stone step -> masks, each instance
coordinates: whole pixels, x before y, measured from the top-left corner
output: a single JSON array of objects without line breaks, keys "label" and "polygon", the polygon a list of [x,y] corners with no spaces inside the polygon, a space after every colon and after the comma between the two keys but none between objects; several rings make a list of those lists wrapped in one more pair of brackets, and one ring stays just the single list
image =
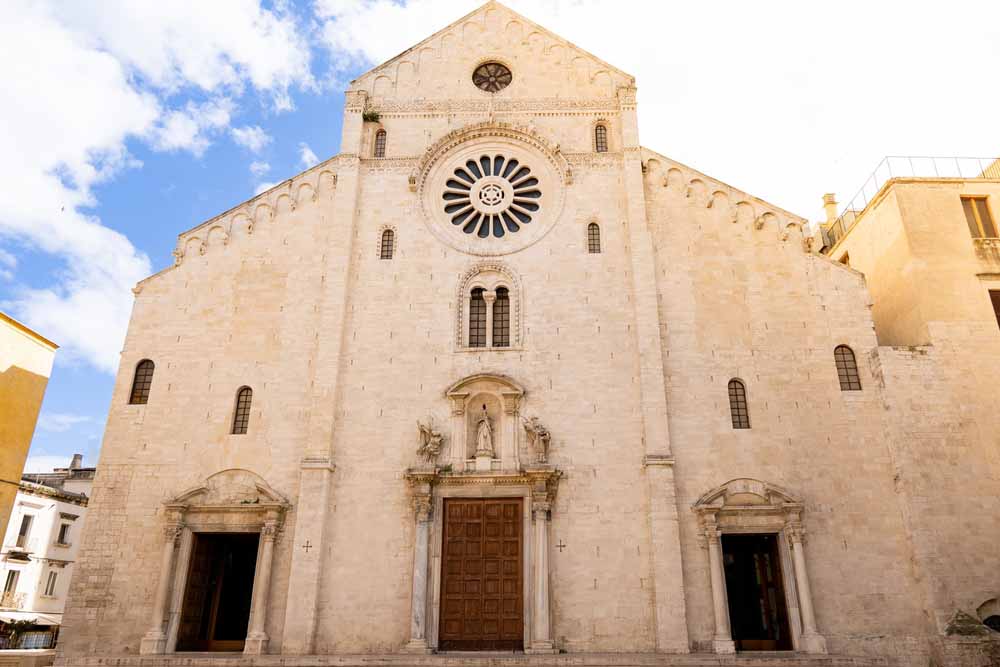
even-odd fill
[{"label": "stone step", "polygon": [[164,655],[101,657],[77,657],[61,658],[56,661],[56,667],[891,667],[896,661],[881,657],[800,654],[792,652],[758,652],[732,655],[708,654],[672,655],[644,653],[603,653],[535,655],[507,652],[451,652],[444,654],[415,655],[411,654],[386,654],[290,656],[279,655],[245,656],[241,654],[197,653],[184,653]]}]

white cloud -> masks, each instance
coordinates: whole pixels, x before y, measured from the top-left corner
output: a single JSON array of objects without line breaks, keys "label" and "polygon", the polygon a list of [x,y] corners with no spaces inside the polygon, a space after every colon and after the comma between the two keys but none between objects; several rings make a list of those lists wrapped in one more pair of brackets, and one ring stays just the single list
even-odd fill
[{"label": "white cloud", "polygon": [[92,418],[88,416],[63,413],[44,413],[38,418],[37,427],[44,431],[60,433],[68,431],[79,424],[91,422]]},{"label": "white cloud", "polygon": [[245,126],[231,129],[231,131],[234,141],[239,145],[247,149],[253,153],[258,153],[273,140],[260,126],[254,126]]},{"label": "white cloud", "polygon": [[164,116],[153,131],[151,141],[154,148],[167,151],[187,150],[199,157],[210,144],[209,134],[228,125],[234,105],[228,98],[214,99],[199,105],[189,101],[183,109],[173,110]]},{"label": "white cloud", "polygon": [[[57,362],[81,360],[113,374],[131,310],[133,285],[152,272],[151,260],[125,237],[85,210],[96,205],[92,187],[139,163],[128,154],[126,141],[141,140],[160,150],[204,151],[211,136],[229,123],[233,102],[248,85],[268,96],[276,107],[286,107],[290,87],[313,87],[307,43],[292,17],[281,10],[263,10],[257,0],[220,0],[213,2],[132,3],[125,0],[106,0],[96,12],[91,5],[65,0],[8,0],[0,27],[0,58],[4,64],[4,93],[11,103],[0,105],[0,210],[0,237],[51,256],[59,265],[42,284],[11,286],[2,307],[61,345]],[[194,90],[206,101],[189,102],[180,94]]]},{"label": "white cloud", "polygon": [[260,161],[255,161],[250,164],[249,169],[252,175],[258,178],[268,173],[271,168],[269,163]]},{"label": "white cloud", "polygon": [[319,163],[319,159],[309,146],[303,142],[299,144],[300,166],[304,169],[308,169]]},{"label": "white cloud", "polygon": [[[837,190],[845,202],[885,154],[992,155],[1000,153],[991,109],[1000,108],[1000,87],[981,84],[994,78],[993,65],[1000,56],[1000,3],[959,0],[943,12],[930,5],[899,0],[844,0],[831,8],[797,0],[654,3],[613,0],[505,0],[507,5],[638,79],[641,143],[800,214],[818,217],[822,192]],[[339,68],[385,61],[480,6],[479,0],[316,0],[322,38]],[[956,100],[975,99],[972,107]],[[904,16],[906,30],[896,29]],[[958,91],[975,91],[972,98]]]},{"label": "white cloud", "polygon": [[256,186],[254,193],[255,196],[260,194],[278,185],[278,182],[262,182]]},{"label": "white cloud", "polygon": [[48,455],[29,455],[25,462],[24,473],[42,473],[51,472],[56,468],[67,468],[72,459],[72,456]]}]

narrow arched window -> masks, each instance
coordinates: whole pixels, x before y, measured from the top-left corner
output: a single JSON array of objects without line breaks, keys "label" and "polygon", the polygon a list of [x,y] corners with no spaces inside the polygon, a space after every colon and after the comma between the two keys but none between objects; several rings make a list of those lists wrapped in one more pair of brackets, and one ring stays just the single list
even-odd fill
[{"label": "narrow arched window", "polygon": [[391,260],[393,256],[394,242],[394,230],[388,229],[383,231],[381,238],[380,255],[380,259],[385,260]]},{"label": "narrow arched window", "polygon": [[855,356],[851,348],[845,345],[840,345],[835,348],[835,360],[841,391],[860,391],[862,388]]},{"label": "narrow arched window", "polygon": [[134,404],[143,405],[147,403],[151,387],[155,366],[151,360],[146,359],[139,362],[135,370],[130,396],[129,403]]},{"label": "narrow arched window", "polygon": [[252,396],[252,389],[249,387],[243,387],[238,390],[235,407],[231,434],[247,434],[251,408]]},{"label": "narrow arched window", "polygon": [[588,226],[588,252],[591,254],[597,254],[601,253],[601,244],[600,229],[598,223],[590,223]]},{"label": "narrow arched window", "polygon": [[385,157],[387,135],[385,130],[381,129],[376,132],[374,146],[373,156],[376,158],[381,158]]},{"label": "narrow arched window", "polygon": [[508,288],[500,287],[496,289],[496,298],[493,307],[493,347],[510,347],[510,301]]},{"label": "narrow arched window", "polygon": [[729,381],[728,385],[728,389],[731,413],[732,425],[734,429],[749,429],[750,427],[746,390],[744,383],[740,380],[734,378]]},{"label": "narrow arched window", "polygon": [[469,347],[486,347],[486,304],[484,296],[484,290],[481,288],[472,289],[469,306]]},{"label": "narrow arched window", "polygon": [[602,124],[595,125],[595,148],[596,152],[601,153],[608,152],[608,142],[607,127]]}]

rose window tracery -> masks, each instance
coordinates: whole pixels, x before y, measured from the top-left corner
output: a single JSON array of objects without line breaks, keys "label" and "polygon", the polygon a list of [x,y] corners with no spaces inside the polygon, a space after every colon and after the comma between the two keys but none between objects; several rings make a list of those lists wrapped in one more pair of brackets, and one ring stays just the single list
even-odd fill
[{"label": "rose window tracery", "polygon": [[473,83],[482,90],[489,93],[495,93],[507,87],[512,82],[512,72],[504,65],[497,62],[488,62],[477,67],[473,73]]},{"label": "rose window tracery", "polygon": [[530,168],[514,158],[508,158],[503,155],[482,155],[479,160],[469,159],[465,164],[454,169],[452,178],[447,180],[443,194],[444,210],[453,224],[467,234],[474,234],[483,239],[490,237],[501,238],[508,234],[517,233],[523,225],[529,225],[540,208],[538,201],[542,195],[537,177],[532,176]]}]

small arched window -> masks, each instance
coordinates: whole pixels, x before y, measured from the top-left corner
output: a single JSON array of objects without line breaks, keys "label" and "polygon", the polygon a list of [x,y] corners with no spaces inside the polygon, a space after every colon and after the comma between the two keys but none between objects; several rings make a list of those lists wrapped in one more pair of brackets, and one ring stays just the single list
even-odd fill
[{"label": "small arched window", "polygon": [[231,433],[234,434],[246,434],[248,429],[252,399],[252,389],[249,387],[243,387],[238,390]]},{"label": "small arched window", "polygon": [[393,258],[394,242],[394,231],[390,229],[387,229],[383,231],[381,238],[380,253],[380,259],[385,260],[390,260]]},{"label": "small arched window", "polygon": [[143,405],[147,403],[151,387],[155,366],[151,360],[146,359],[139,362],[135,370],[129,401],[130,404]]},{"label": "small arched window", "polygon": [[840,345],[835,348],[835,360],[841,391],[860,391],[862,388],[855,356],[851,348],[845,345]]},{"label": "small arched window", "polygon": [[376,158],[384,158],[385,156],[387,135],[385,129],[379,129],[375,135],[373,156]]},{"label": "small arched window", "polygon": [[602,153],[608,152],[608,138],[607,127],[603,124],[599,124],[595,126],[594,134],[595,142],[595,152]]},{"label": "small arched window", "polygon": [[731,413],[732,425],[734,429],[749,429],[750,427],[746,390],[744,383],[740,380],[734,378],[729,381],[728,385],[728,389]]},{"label": "small arched window", "polygon": [[469,307],[469,347],[486,347],[486,304],[484,296],[484,290],[481,288],[474,288],[471,293]]},{"label": "small arched window", "polygon": [[591,254],[597,254],[601,253],[601,245],[600,228],[598,224],[593,222],[588,225],[588,252]]},{"label": "small arched window", "polygon": [[493,330],[492,341],[494,347],[510,347],[510,301],[508,288],[500,287],[496,289],[496,298],[493,307]]}]

